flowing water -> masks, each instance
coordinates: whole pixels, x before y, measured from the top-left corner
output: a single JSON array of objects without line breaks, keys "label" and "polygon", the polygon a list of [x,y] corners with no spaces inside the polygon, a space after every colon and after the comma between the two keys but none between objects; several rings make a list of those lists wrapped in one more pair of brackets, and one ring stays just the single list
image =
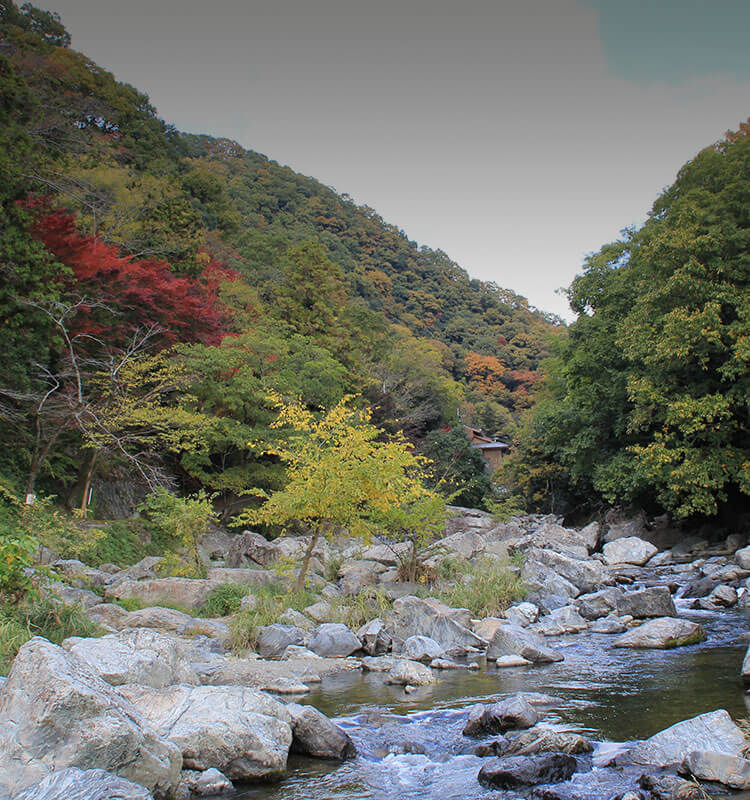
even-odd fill
[{"label": "flowing water", "polygon": [[468,707],[475,702],[491,702],[510,692],[538,692],[554,696],[543,712],[543,723],[580,729],[597,742],[621,742],[645,738],[678,721],[719,708],[726,708],[735,719],[749,715],[739,671],[747,645],[738,638],[749,629],[750,615],[741,609],[721,612],[685,611],[681,614],[702,624],[708,636],[705,643],[668,651],[613,649],[614,636],[587,633],[550,639],[550,644],[563,648],[564,662],[544,666],[499,669],[485,664],[479,673],[459,671],[441,673],[438,682],[407,696],[401,688],[384,685],[384,675],[351,673],[327,679],[305,699],[345,727],[359,749],[357,758],[342,765],[297,757],[290,758],[288,778],[276,785],[243,788],[235,800],[307,800],[413,798],[423,800],[461,800],[515,796],[480,787],[476,776],[484,761],[470,752],[477,743],[461,735]]}]

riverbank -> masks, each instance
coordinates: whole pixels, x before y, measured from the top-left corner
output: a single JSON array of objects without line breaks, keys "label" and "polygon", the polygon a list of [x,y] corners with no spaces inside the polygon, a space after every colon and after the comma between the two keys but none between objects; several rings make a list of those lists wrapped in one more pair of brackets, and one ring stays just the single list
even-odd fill
[{"label": "riverbank", "polygon": [[[425,798],[488,796],[486,764],[498,757],[526,776],[531,765],[510,760],[518,720],[490,725],[487,737],[463,736],[470,705],[487,705],[519,691],[535,711],[523,725],[533,733],[570,725],[590,742],[594,755],[577,755],[561,773],[541,772],[513,795],[585,800],[592,790],[587,781],[607,775],[646,797],[659,795],[640,786],[625,752],[608,768],[591,769],[609,742],[641,739],[689,717],[726,707],[736,719],[744,715],[740,673],[748,570],[741,536],[715,544],[681,540],[664,550],[669,531],[636,530],[637,521],[573,531],[548,518],[521,518],[499,525],[483,513],[457,509],[442,540],[426,555],[444,583],[434,591],[444,597],[475,580],[471,571],[505,570],[508,585],[523,583],[524,598],[493,616],[478,617],[429,596],[430,590],[389,580],[398,568],[398,548],[349,542],[323,545],[315,555],[311,604],[301,609],[284,609],[279,620],[253,631],[253,651],[229,652],[234,628],[277,576],[271,565],[305,545],[294,539],[270,543],[252,534],[204,543],[212,561],[205,581],[157,576],[158,559],[118,571],[62,561],[56,566],[69,600],[77,598],[106,633],[99,638],[69,639],[59,648],[32,642],[24,647],[0,696],[0,720],[19,707],[19,691],[28,695],[29,664],[55,682],[61,669],[95,685],[97,715],[116,704],[161,754],[157,780],[135,774],[158,797],[177,790],[186,798],[196,786],[189,772],[180,776],[179,764],[200,771],[224,768],[240,797],[311,798],[340,797],[390,797],[401,784],[387,781],[388,771],[437,776]],[[0,736],[0,750],[26,764],[12,779],[30,786],[49,771],[49,760],[25,750],[24,738],[36,736],[50,721],[33,702],[25,707],[24,729]],[[246,586],[233,594],[245,608],[222,620],[194,616],[218,586]],[[82,754],[56,742],[55,764],[104,768],[128,778],[116,757]],[[361,602],[372,590],[372,618],[356,630],[325,619]],[[693,774],[736,784],[735,771],[746,763],[739,750],[721,774],[692,759]],[[129,611],[116,603],[155,598],[160,591],[181,600],[182,610],[150,606]],[[692,750],[671,764],[639,764],[643,775],[676,777]],[[314,719],[315,737],[304,731],[310,720],[297,721],[298,703],[324,711]],[[472,782],[445,786],[440,776],[453,759],[461,760],[444,778],[473,771]],[[170,715],[177,706],[190,731],[176,731]],[[269,789],[242,788],[244,781],[282,781]],[[538,760],[539,753],[526,741],[523,756]],[[69,725],[93,724],[82,711]],[[263,738],[264,756],[248,758],[248,748],[256,753]],[[298,752],[329,762],[298,761]],[[230,722],[215,710],[234,708]],[[422,766],[393,762],[411,756]],[[234,749],[226,753],[227,724]],[[574,786],[567,786],[570,767],[575,770]],[[347,788],[349,777],[361,788]]]}]

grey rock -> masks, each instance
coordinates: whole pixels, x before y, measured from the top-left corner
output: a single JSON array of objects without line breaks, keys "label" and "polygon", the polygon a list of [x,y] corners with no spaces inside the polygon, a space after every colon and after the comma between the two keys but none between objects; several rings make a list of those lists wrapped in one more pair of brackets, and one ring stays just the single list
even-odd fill
[{"label": "grey rock", "polygon": [[289,645],[284,652],[282,656],[282,660],[286,660],[298,658],[308,658],[319,659],[322,657],[305,647],[296,645]]},{"label": "grey rock", "polygon": [[522,603],[511,606],[504,612],[506,618],[510,623],[519,625],[525,627],[537,621],[540,611],[538,606],[529,602],[522,602]]},{"label": "grey rock", "polygon": [[164,560],[162,556],[148,556],[124,570],[114,573],[109,582],[110,584],[126,580],[131,580],[136,581],[145,579],[158,578],[156,567]]},{"label": "grey rock", "polygon": [[330,622],[333,615],[333,608],[328,601],[323,600],[309,606],[304,609],[304,613],[314,621],[319,623]]},{"label": "grey rock", "polygon": [[594,552],[598,546],[601,534],[601,526],[598,521],[593,521],[578,531],[578,535],[587,547],[590,553]]},{"label": "grey rock", "polygon": [[305,631],[312,631],[315,627],[315,623],[308,617],[304,614],[292,608],[287,608],[279,617],[279,623],[299,628]]},{"label": "grey rock", "polygon": [[516,756],[492,759],[484,764],[478,775],[479,782],[484,786],[503,789],[512,789],[516,787],[560,782],[568,780],[577,769],[577,762],[574,756],[557,753],[547,753],[533,756]]},{"label": "grey rock", "polygon": [[238,686],[174,686],[158,689],[130,686],[119,691],[135,705],[157,731],[181,749],[185,768],[201,770],[216,768],[232,780],[272,780],[280,778],[286,769],[287,757],[292,741],[291,718],[284,705],[262,692]]},{"label": "grey rock", "polygon": [[91,670],[83,660],[44,639],[35,637],[20,648],[0,697],[0,793],[16,792],[36,784],[55,769],[60,770],[69,767],[106,769],[122,778],[142,785],[156,794],[166,794],[177,785],[182,761],[178,749],[172,744],[161,739],[137,710]]},{"label": "grey rock", "polygon": [[430,669],[419,662],[402,659],[396,662],[388,674],[386,682],[390,684],[401,685],[421,686],[434,683],[435,679]]},{"label": "grey rock", "polygon": [[515,545],[515,549],[523,551],[533,547],[552,550],[570,557],[578,559],[586,559],[590,552],[587,539],[581,536],[579,531],[568,529],[549,522],[533,532],[526,535]]},{"label": "grey rock", "polygon": [[518,626],[509,624],[498,628],[493,637],[487,650],[487,660],[495,660],[504,655],[518,655],[535,663],[547,663],[561,661],[565,658],[556,650],[546,646],[543,639],[539,635]]},{"label": "grey rock", "polygon": [[640,566],[645,564],[659,551],[654,545],[637,537],[623,537],[607,543],[603,548],[605,562],[610,565],[621,564],[632,564]]},{"label": "grey rock", "polygon": [[627,632],[614,642],[614,647],[623,648],[632,648],[669,649],[696,643],[702,641],[704,637],[703,630],[699,624],[683,619],[665,617],[650,620]]},{"label": "grey rock", "polygon": [[554,752],[572,754],[582,754],[594,751],[594,744],[587,738],[577,733],[536,727],[506,738],[504,748],[498,755],[529,755],[544,752]]},{"label": "grey rock", "polygon": [[362,659],[362,667],[365,671],[376,672],[390,672],[400,659],[393,656],[381,656],[373,657],[369,656]]},{"label": "grey rock", "polygon": [[610,542],[622,538],[633,537],[646,538],[647,532],[645,514],[639,512],[632,516],[621,513],[607,514],[607,520],[608,526],[603,538],[604,542]]},{"label": "grey rock", "polygon": [[251,585],[262,585],[273,583],[275,579],[273,571],[262,569],[213,567],[207,571],[207,580],[216,582],[219,585],[230,583],[230,584]]},{"label": "grey rock", "polygon": [[386,570],[386,566],[378,561],[356,560],[346,560],[339,569],[339,586],[342,592],[347,595],[356,595],[364,587],[377,583],[378,576]]},{"label": "grey rock", "polygon": [[257,651],[264,658],[280,658],[288,646],[295,645],[302,646],[306,644],[306,638],[305,631],[294,626],[275,623],[260,628],[257,639]]},{"label": "grey rock", "polygon": [[742,679],[745,685],[750,685],[750,645],[745,654],[742,665],[741,669],[741,673]]},{"label": "grey rock", "polygon": [[195,579],[175,577],[140,580],[123,579],[105,588],[105,594],[107,598],[119,600],[136,599],[149,606],[157,606],[163,603],[175,604],[188,609],[198,609],[205,603],[211,591],[221,584],[221,580]]},{"label": "grey rock", "polygon": [[740,728],[734,723],[726,710],[720,709],[678,723],[658,733],[633,747],[629,752],[629,757],[634,763],[647,765],[664,766],[682,763],[691,752],[701,750],[741,757],[745,746],[745,738]]},{"label": "grey rock", "polygon": [[232,783],[225,775],[215,768],[210,768],[204,771],[190,770],[183,770],[181,778],[180,787],[186,789],[190,796],[213,796],[235,791]]},{"label": "grey rock", "polygon": [[370,656],[377,656],[388,652],[391,647],[392,637],[387,631],[385,624],[380,618],[376,618],[362,626],[357,632],[357,638],[361,641],[363,650]]},{"label": "grey rock", "polygon": [[15,800],[153,800],[153,795],[144,787],[101,769],[82,770],[74,766],[50,773],[38,784],[15,795]]},{"label": "grey rock", "polygon": [[107,635],[100,638],[86,638],[72,637],[62,642],[62,647],[84,661],[100,677],[113,686],[132,683],[158,688],[180,682],[194,684],[200,683],[198,677],[190,666],[186,653],[188,645],[178,639],[149,628],[143,628]]},{"label": "grey rock", "polygon": [[495,733],[503,733],[512,729],[530,728],[538,722],[538,713],[525,698],[518,696],[512,696],[499,702],[488,705],[475,705],[470,709],[468,718],[463,730],[463,735],[473,737],[484,736]]},{"label": "grey rock", "polygon": [[495,659],[495,668],[507,668],[532,665],[533,662],[519,655],[503,655]]},{"label": "grey rock", "polygon": [[471,616],[467,609],[453,609],[432,598],[423,599],[412,596],[397,599],[394,603],[392,621],[394,635],[404,639],[416,635],[428,636],[433,639],[446,650],[459,646],[485,648],[487,643],[470,630]]},{"label": "grey rock", "polygon": [[688,776],[703,780],[715,781],[734,789],[741,790],[750,790],[750,761],[744,758],[720,752],[701,750],[694,750],[689,753],[682,763],[680,771]]},{"label": "grey rock", "polygon": [[655,617],[676,617],[676,610],[669,589],[664,586],[658,586],[631,592],[625,592],[617,597],[617,614],[622,615],[629,615],[637,619]]},{"label": "grey rock", "polygon": [[264,568],[270,566],[279,557],[279,552],[274,545],[267,540],[261,534],[250,531],[243,531],[240,535],[233,537],[226,556],[226,566],[230,568],[250,567],[255,568],[260,567]]},{"label": "grey rock", "polygon": [[189,614],[173,609],[156,606],[127,612],[125,617],[120,619],[120,628],[128,627],[133,628],[153,628],[165,631],[179,631],[193,619]]},{"label": "grey rock", "polygon": [[574,558],[549,550],[535,550],[530,551],[534,559],[549,567],[555,572],[577,587],[580,592],[592,592],[611,580],[606,567],[598,561]]},{"label": "grey rock", "polygon": [[291,715],[293,736],[292,751],[300,753],[317,758],[337,760],[352,758],[356,755],[356,749],[351,739],[345,731],[312,706],[306,706],[290,703],[286,707]]},{"label": "grey rock", "polygon": [[601,617],[604,617],[616,610],[618,599],[622,594],[622,590],[618,588],[606,588],[597,592],[579,596],[574,603],[582,617],[589,620],[595,620]]},{"label": "grey rock", "polygon": [[737,602],[738,598],[737,591],[731,586],[720,584],[711,593],[707,599],[715,606],[722,607],[733,607]]},{"label": "grey rock", "polygon": [[401,654],[404,658],[416,661],[428,662],[443,655],[444,651],[442,647],[434,640],[425,636],[411,636],[406,639],[401,650]]},{"label": "grey rock", "polygon": [[533,592],[541,592],[566,598],[575,598],[581,593],[580,589],[549,566],[541,562],[536,556],[539,551],[531,550],[521,569],[521,576],[528,588]]},{"label": "grey rock", "polygon": [[589,627],[589,622],[582,617],[574,607],[570,606],[566,606],[555,610],[535,623],[533,627],[535,631],[546,636],[550,636],[582,632]]},{"label": "grey rock", "polygon": [[750,569],[750,547],[745,547],[735,551],[734,558],[737,564],[743,569]]},{"label": "grey rock", "polygon": [[[486,617],[484,619],[472,622],[472,628],[473,632],[483,639],[489,642],[492,638],[496,630],[500,627],[507,624],[511,620],[497,617]],[[514,624],[522,624],[518,622]],[[530,603],[529,605],[534,605]]]},{"label": "grey rock", "polygon": [[119,629],[125,626],[125,621],[129,613],[119,605],[110,603],[100,603],[87,609],[86,614],[92,621],[100,625],[110,628]]},{"label": "grey rock", "polygon": [[619,616],[614,613],[596,620],[591,626],[589,630],[593,633],[608,634],[619,634],[623,633],[627,630],[628,624],[633,618],[629,616]]},{"label": "grey rock", "polygon": [[324,623],[318,627],[308,644],[309,649],[323,657],[347,657],[361,648],[361,641],[345,625],[338,623]]}]

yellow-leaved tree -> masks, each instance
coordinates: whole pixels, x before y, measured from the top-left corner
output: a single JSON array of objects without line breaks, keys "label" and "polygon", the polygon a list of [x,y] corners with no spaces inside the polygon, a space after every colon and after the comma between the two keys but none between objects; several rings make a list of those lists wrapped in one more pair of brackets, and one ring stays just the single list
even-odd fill
[{"label": "yellow-leaved tree", "polygon": [[427,461],[417,454],[407,440],[399,435],[386,438],[383,431],[372,424],[368,412],[351,406],[352,397],[346,397],[323,414],[315,414],[299,403],[286,403],[277,396],[273,400],[280,414],[272,426],[288,430],[288,436],[273,451],[288,466],[286,487],[270,495],[258,492],[267,499],[260,508],[244,511],[237,521],[285,526],[298,522],[310,530],[311,536],[297,578],[297,588],[302,590],[313,550],[321,536],[333,537],[342,529],[347,529],[350,534],[368,539],[372,534],[389,534],[415,543],[442,524],[445,514],[444,501],[425,486],[422,480]]}]

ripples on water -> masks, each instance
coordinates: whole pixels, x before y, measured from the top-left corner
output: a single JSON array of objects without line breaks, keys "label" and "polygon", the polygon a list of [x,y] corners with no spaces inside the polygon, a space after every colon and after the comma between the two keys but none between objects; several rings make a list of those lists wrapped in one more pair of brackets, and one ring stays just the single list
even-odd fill
[{"label": "ripples on water", "polygon": [[360,752],[355,760],[342,764],[292,757],[289,762],[290,776],[278,785],[247,788],[235,795],[235,800],[346,800],[398,798],[428,800],[465,800],[516,796],[483,789],[475,779],[483,761],[470,753],[476,742],[461,736],[467,706],[477,702],[490,702],[502,695],[520,691],[546,693],[558,698],[551,710],[542,712],[545,724],[562,725],[584,731],[594,740],[619,742],[645,738],[678,721],[723,707],[737,719],[749,714],[739,673],[746,646],[738,637],[748,630],[748,615],[743,609],[719,613],[684,611],[680,613],[703,624],[707,634],[706,643],[668,651],[615,649],[610,646],[616,637],[590,633],[550,639],[550,643],[562,648],[566,661],[539,667],[441,673],[438,683],[406,696],[402,689],[384,685],[384,675],[353,673],[327,678],[317,690],[304,698],[346,728]]}]

